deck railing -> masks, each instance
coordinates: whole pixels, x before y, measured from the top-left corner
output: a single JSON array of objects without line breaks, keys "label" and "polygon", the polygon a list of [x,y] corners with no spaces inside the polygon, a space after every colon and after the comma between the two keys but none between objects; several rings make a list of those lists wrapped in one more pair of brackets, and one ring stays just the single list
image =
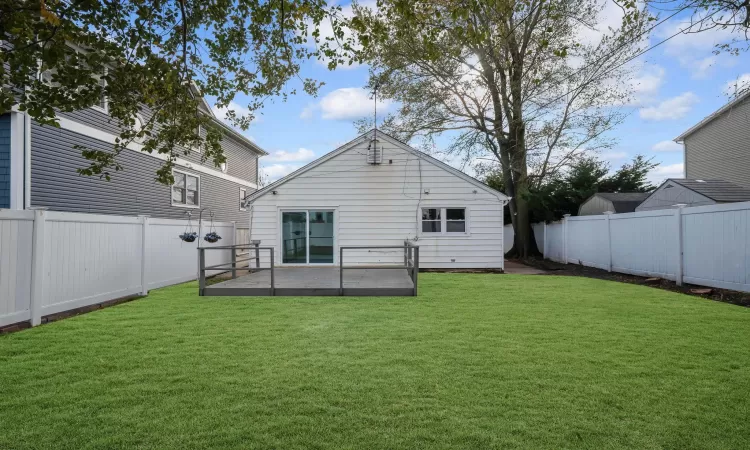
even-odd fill
[{"label": "deck railing", "polygon": [[[409,241],[404,241],[403,246],[344,246],[339,248],[339,274],[340,278],[339,289],[339,294],[344,296],[344,269],[406,269],[413,283],[413,294],[415,297],[418,293],[419,252],[419,246],[415,245]],[[344,265],[344,250],[385,250],[387,249],[403,249],[404,253],[404,264],[382,265],[384,264],[364,265]]]},{"label": "deck railing", "polygon": [[[206,271],[220,271],[215,275],[232,272],[232,279],[237,279],[237,270],[246,270],[253,271],[270,270],[271,274],[271,295],[274,295],[275,287],[275,278],[274,247],[259,247],[260,241],[254,241],[250,244],[244,244],[225,246],[219,246],[199,248],[199,295],[204,295],[204,290],[206,286]],[[231,250],[231,262],[209,266],[205,265],[205,250]],[[270,268],[260,268],[260,252],[267,250],[270,252]],[[250,255],[254,249],[254,255],[243,259],[238,259],[237,250],[251,250],[239,256]],[[253,268],[248,264],[247,268],[238,266],[239,263],[249,262],[255,260],[255,267]]]}]

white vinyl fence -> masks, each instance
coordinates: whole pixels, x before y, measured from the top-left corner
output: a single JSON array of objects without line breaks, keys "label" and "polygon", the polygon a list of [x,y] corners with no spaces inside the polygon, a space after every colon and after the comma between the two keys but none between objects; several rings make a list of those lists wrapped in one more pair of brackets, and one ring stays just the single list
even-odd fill
[{"label": "white vinyl fence", "polygon": [[[0,209],[0,326],[26,321],[36,325],[41,322],[41,317],[132,295],[145,295],[151,289],[196,279],[198,268],[198,246],[221,246],[234,244],[234,223],[215,223],[216,232],[224,238],[214,245],[201,239],[208,229],[205,224],[195,243],[185,243],[177,237],[186,229],[186,221],[178,220],[55,212],[39,210],[12,211]],[[209,252],[207,264],[218,264],[230,262],[230,250]]]},{"label": "white vinyl fence", "polygon": [[736,203],[620,214],[568,217],[562,221],[545,225],[544,257],[559,262],[580,264],[612,271],[643,276],[656,276],[675,281],[679,284],[687,283],[750,292],[750,202]]}]

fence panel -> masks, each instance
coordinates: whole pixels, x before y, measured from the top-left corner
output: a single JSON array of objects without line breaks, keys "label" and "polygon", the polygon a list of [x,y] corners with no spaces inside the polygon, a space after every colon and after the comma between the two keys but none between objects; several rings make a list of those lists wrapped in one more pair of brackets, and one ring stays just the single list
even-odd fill
[{"label": "fence panel", "polygon": [[735,290],[750,291],[750,203],[735,203],[705,207],[684,208],[682,215],[683,260],[683,278],[685,282]]},{"label": "fence panel", "polygon": [[[147,282],[148,290],[198,279],[198,246],[205,247],[234,245],[233,224],[221,222],[214,225],[215,230],[222,238],[218,243],[212,244],[203,240],[203,236],[208,232],[210,225],[204,225],[199,231],[197,223],[193,225],[193,231],[199,232],[199,236],[193,244],[182,241],[178,236],[187,230],[187,222],[183,220],[165,219],[149,219],[149,241],[147,253]],[[206,265],[213,265],[231,262],[230,250],[206,252]]]},{"label": "fence panel", "polygon": [[642,276],[656,276],[671,280],[675,280],[678,257],[678,244],[676,233],[676,222],[674,210],[660,210],[640,213],[614,214],[610,216],[612,263],[612,271]]},{"label": "fence panel", "polygon": [[563,260],[606,269],[610,263],[613,271],[646,276],[657,276],[667,279],[694,284],[750,292],[750,202],[744,202],[676,209],[609,215],[609,229],[605,228],[608,220],[604,215],[575,217],[569,218],[561,225],[547,224],[546,257],[555,261]]},{"label": "fence panel", "polygon": [[546,229],[545,240],[543,249],[545,258],[558,262],[564,262],[563,245],[563,226],[562,222],[555,222],[547,224]]},{"label": "fence panel", "polygon": [[43,266],[43,276],[41,312],[44,316],[138,293],[141,289],[141,259],[143,226],[139,218],[56,212],[48,211],[46,215],[44,238],[45,256]]},{"label": "fence panel", "polygon": [[593,267],[608,269],[609,265],[609,247],[606,216],[587,216],[581,217],[569,218],[567,224],[567,230],[565,230],[567,241],[566,255],[567,261]]},{"label": "fence panel", "polygon": [[30,319],[30,299],[33,222],[34,216],[33,211],[18,211],[2,210],[0,214],[0,327]]}]

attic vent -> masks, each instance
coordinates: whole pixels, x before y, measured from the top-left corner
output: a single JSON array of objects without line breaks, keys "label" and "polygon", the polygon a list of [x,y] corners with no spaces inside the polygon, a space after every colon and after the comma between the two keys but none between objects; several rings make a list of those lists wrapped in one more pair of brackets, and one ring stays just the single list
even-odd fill
[{"label": "attic vent", "polygon": [[372,141],[368,147],[367,156],[367,164],[381,164],[383,159],[383,149],[382,145],[378,145],[378,141]]}]

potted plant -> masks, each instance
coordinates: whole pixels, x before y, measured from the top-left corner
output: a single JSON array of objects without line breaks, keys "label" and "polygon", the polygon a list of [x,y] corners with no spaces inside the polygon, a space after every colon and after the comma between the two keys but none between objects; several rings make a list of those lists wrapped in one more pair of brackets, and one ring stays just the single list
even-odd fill
[{"label": "potted plant", "polygon": [[214,243],[218,242],[221,238],[215,231],[211,231],[204,236],[204,240],[210,243]]},{"label": "potted plant", "polygon": [[189,232],[187,231],[180,235],[179,234],[180,239],[184,241],[185,242],[189,242],[190,243],[195,241],[198,236],[199,235],[195,232],[191,231]]}]

